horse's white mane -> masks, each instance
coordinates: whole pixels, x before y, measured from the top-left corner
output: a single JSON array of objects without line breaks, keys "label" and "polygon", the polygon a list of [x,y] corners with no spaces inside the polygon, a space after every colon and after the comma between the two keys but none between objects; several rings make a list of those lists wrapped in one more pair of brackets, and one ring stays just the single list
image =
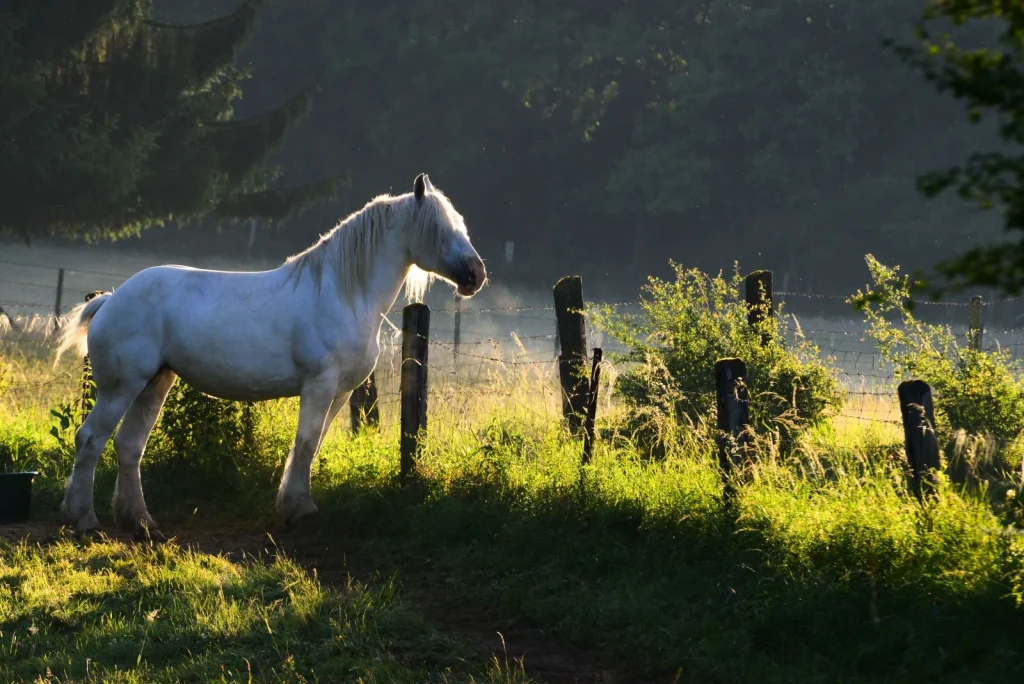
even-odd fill
[{"label": "horse's white mane", "polygon": [[[450,230],[466,233],[465,221],[444,194],[433,188],[425,194],[421,204],[417,203],[412,193],[397,196],[381,195],[374,198],[361,209],[351,214],[307,249],[288,258],[285,263],[293,266],[293,273],[297,274],[308,268],[317,286],[320,286],[325,263],[332,263],[336,268],[342,296],[352,295],[368,286],[372,267],[386,230],[403,230],[411,233],[410,237],[424,247],[440,250]],[[404,282],[408,302],[421,301],[434,276],[413,265]]]}]

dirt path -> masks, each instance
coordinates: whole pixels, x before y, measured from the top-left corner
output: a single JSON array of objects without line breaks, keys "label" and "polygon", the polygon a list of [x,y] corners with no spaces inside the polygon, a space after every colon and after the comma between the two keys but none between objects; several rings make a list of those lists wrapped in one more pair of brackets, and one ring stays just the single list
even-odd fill
[{"label": "dirt path", "polygon": [[[671,677],[622,672],[602,665],[603,655],[572,647],[542,629],[502,619],[494,607],[469,606],[450,595],[445,579],[426,572],[414,575],[403,571],[399,577],[405,598],[418,607],[433,627],[468,645],[485,660],[493,656],[513,666],[521,659],[528,676],[537,681],[553,684],[626,684],[673,681]],[[343,586],[351,577],[369,585],[375,578],[391,576],[396,569],[380,567],[359,550],[358,546],[344,540],[327,540],[313,534],[289,535],[280,530],[261,530],[220,526],[216,529],[185,531],[175,536],[175,541],[182,546],[213,554],[222,554],[237,562],[247,557],[268,558],[278,549],[310,571],[315,570],[320,581],[328,585]],[[0,538],[12,542],[23,540],[45,544],[59,537],[58,527],[54,523],[30,522],[25,524],[0,526]],[[130,542],[129,536],[110,533],[111,538]]]}]

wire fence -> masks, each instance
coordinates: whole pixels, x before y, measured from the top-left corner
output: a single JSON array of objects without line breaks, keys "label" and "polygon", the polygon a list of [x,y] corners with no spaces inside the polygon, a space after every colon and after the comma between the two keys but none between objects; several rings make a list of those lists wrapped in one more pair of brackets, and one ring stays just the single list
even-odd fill
[{"label": "wire fence", "polygon": [[[560,415],[562,402],[558,368],[559,345],[554,307],[543,304],[476,308],[466,301],[461,308],[453,304],[432,309],[429,351],[429,420],[458,430],[483,413],[496,412],[549,417]],[[0,260],[0,362],[0,401],[16,410],[46,409],[81,392],[81,361],[53,368],[53,344],[58,300],[64,313],[91,291],[114,289],[132,274],[68,268],[60,280],[64,290],[57,295],[57,269],[51,266]],[[856,319],[844,296],[814,293],[775,292],[775,302],[782,305],[782,326],[789,344],[802,337],[816,345],[822,358],[834,367],[847,397],[839,419],[894,427],[901,425],[896,390],[897,377],[867,332],[865,321]],[[381,421],[398,421],[400,399],[401,311],[398,307],[387,315],[381,338],[381,353],[375,373]],[[1024,352],[1024,328],[1019,299],[985,303],[992,330],[984,333],[984,349],[1003,349],[1017,361]],[[627,349],[588,321],[587,346],[603,348],[606,360],[601,395],[606,411],[613,407],[611,387],[621,366],[616,354]],[[969,329],[967,302],[923,303],[921,316],[944,324],[966,341]],[[641,313],[638,302],[617,302],[611,304],[618,312]],[[715,392],[712,384],[702,400],[711,400]]]}]

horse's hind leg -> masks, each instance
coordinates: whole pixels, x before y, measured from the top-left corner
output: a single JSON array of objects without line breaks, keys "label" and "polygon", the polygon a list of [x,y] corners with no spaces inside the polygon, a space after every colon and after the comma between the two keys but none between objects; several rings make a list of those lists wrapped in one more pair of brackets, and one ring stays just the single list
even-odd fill
[{"label": "horse's hind leg", "polygon": [[140,465],[149,436],[158,418],[166,397],[176,378],[173,372],[165,369],[156,374],[132,403],[125,414],[124,419],[113,440],[119,467],[112,503],[115,521],[123,531],[132,532],[137,539],[163,538],[145,505],[141,480]]},{"label": "horse's hind leg", "polygon": [[73,471],[67,482],[63,500],[60,509],[64,525],[73,525],[78,533],[86,533],[98,529],[99,523],[94,511],[94,478],[96,465],[112,432],[141,387],[121,384],[111,388],[97,388],[96,402],[84,423],[75,435],[76,457]]}]

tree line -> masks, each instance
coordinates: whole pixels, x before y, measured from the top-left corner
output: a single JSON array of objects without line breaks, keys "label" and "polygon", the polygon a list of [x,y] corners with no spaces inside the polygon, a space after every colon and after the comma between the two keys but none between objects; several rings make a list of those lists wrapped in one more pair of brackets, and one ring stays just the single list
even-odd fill
[{"label": "tree line", "polygon": [[[23,148],[17,164],[85,157],[78,174],[101,186],[78,194],[45,162],[7,196],[27,215],[17,223],[31,234],[46,231],[46,213],[63,197],[106,203],[62,224],[65,234],[120,235],[163,219],[170,227],[152,231],[149,242],[180,241],[182,229],[195,249],[227,251],[243,240],[226,219],[260,218],[259,246],[275,255],[299,249],[376,193],[405,191],[416,173],[426,170],[466,214],[475,241],[502,279],[549,280],[568,271],[630,285],[667,266],[668,258],[706,268],[728,267],[734,259],[792,274],[791,286],[843,291],[863,279],[864,252],[913,268],[928,266],[999,236],[1000,216],[977,211],[976,204],[1013,205],[1012,191],[975,184],[959,194],[941,191],[943,177],[930,176],[920,189],[938,194],[927,200],[915,185],[922,175],[963,164],[974,152],[1006,150],[1005,129],[977,114],[1015,86],[1016,50],[1013,13],[990,19],[999,2],[894,0],[828,3],[811,0],[734,1],[602,0],[598,2],[406,0],[283,2],[106,0],[113,12],[145,26],[146,41],[102,27],[84,39],[33,19],[23,28],[52,55],[67,54],[66,44],[86,45],[85,62],[107,46],[142,71],[124,77],[158,90],[152,53],[172,45],[174,55],[156,63],[187,85],[147,110],[163,127],[132,134],[124,118],[90,123],[72,137],[38,133],[53,149]],[[65,120],[87,111],[135,115],[138,87],[59,109]],[[941,41],[941,32],[913,33],[937,22],[940,29],[960,23],[957,45],[988,47],[1005,60],[962,62],[968,52]],[[965,176],[945,176],[947,186],[1007,169],[964,165]],[[46,111],[56,85],[35,85],[39,111]],[[6,54],[25,50],[6,30],[0,37]],[[6,153],[0,161],[4,180],[20,176]],[[501,263],[506,241],[515,241],[515,264]],[[76,3],[53,1],[37,5],[70,12]],[[6,94],[12,69],[6,59],[0,73]],[[51,195],[24,193],[28,183],[50,189]],[[975,103],[963,84],[980,84]],[[122,199],[143,198],[125,214]],[[0,126],[6,131],[11,114],[0,109]],[[215,75],[198,71],[207,59]]]}]

